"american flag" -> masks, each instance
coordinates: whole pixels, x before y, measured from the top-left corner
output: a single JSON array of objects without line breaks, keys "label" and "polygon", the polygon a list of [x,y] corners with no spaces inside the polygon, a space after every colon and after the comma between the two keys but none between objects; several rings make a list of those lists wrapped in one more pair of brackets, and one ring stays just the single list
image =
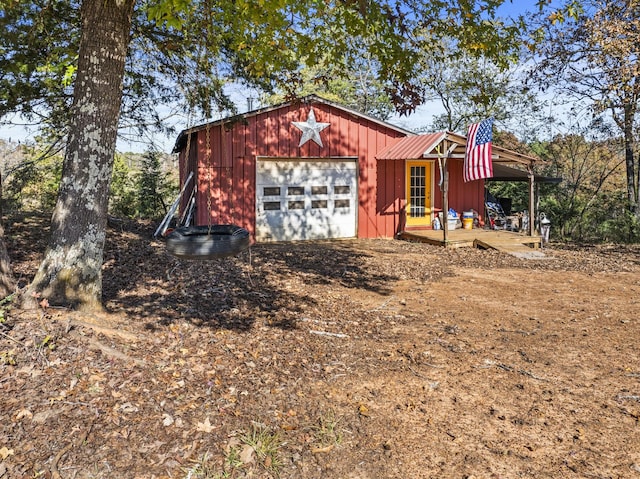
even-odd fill
[{"label": "american flag", "polygon": [[468,130],[467,141],[464,163],[464,182],[485,178],[493,177],[492,157],[492,129],[494,118],[489,118],[479,123],[470,125]]}]

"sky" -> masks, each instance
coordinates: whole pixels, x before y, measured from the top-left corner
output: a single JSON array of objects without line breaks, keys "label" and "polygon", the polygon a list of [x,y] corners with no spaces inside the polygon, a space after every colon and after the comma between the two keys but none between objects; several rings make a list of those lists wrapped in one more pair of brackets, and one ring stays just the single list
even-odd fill
[{"label": "sky", "polygon": [[[411,115],[407,117],[393,116],[389,122],[410,130],[417,130],[429,125],[434,115],[442,113],[443,109],[439,103],[432,102],[421,106]],[[16,142],[28,142],[33,141],[38,128],[25,126],[19,117],[4,118],[2,122],[9,121],[14,125],[0,125],[0,139]],[[505,17],[514,17],[536,8],[536,0],[507,0],[499,9],[499,15]],[[127,151],[142,152],[149,147],[146,142],[129,142],[120,138],[116,150],[123,152]],[[153,138],[161,150],[167,153],[171,152],[177,134],[169,136],[155,134]],[[247,111],[246,89],[236,88],[231,91],[232,97],[241,113]],[[187,127],[187,118],[175,117],[172,121],[175,128],[178,132]],[[557,3],[561,0],[555,0],[551,3]],[[258,92],[250,95],[257,96]],[[261,105],[254,105],[255,109]]]}]

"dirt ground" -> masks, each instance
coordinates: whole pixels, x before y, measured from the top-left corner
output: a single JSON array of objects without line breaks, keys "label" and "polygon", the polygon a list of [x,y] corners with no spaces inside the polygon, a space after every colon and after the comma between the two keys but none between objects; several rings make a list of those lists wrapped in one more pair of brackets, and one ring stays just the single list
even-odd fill
[{"label": "dirt ground", "polygon": [[[149,240],[154,225],[121,223],[110,229],[104,265],[104,314],[89,316],[54,307],[28,312],[4,304],[0,328],[0,478],[424,478],[640,478],[640,247],[551,245],[544,260],[523,260],[495,252],[472,249],[453,250],[394,240],[366,240],[255,246],[236,258],[205,262],[181,262],[166,255],[162,243]],[[5,225],[14,267],[22,287],[31,279],[42,253],[46,231],[43,219],[13,218]]]}]

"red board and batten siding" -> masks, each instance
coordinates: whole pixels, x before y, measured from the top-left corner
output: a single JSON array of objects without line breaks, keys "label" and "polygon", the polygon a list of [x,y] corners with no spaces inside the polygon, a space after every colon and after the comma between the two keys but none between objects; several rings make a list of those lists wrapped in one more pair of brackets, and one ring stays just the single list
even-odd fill
[{"label": "red board and batten siding", "polygon": [[[243,117],[234,122],[214,123],[209,129],[209,152],[207,148],[207,130],[203,126],[192,140],[197,142],[197,172],[198,182],[196,223],[200,225],[234,223],[255,234],[255,209],[256,193],[255,186],[256,160],[262,157],[289,159],[304,158],[358,158],[358,238],[391,237],[398,232],[400,211],[404,200],[404,161],[376,162],[376,151],[405,136],[403,132],[321,102],[308,104],[293,104]],[[331,124],[320,133],[324,148],[311,141],[299,147],[301,131],[293,125],[292,121],[307,121],[310,108],[314,109],[317,121]],[[211,200],[210,214],[207,197]]]}]

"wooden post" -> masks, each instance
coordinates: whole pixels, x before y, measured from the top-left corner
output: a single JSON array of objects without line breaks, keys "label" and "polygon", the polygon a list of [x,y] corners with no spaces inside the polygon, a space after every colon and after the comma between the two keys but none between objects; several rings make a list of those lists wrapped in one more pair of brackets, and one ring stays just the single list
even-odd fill
[{"label": "wooden post", "polygon": [[443,233],[443,240],[445,247],[448,240],[448,176],[447,159],[450,153],[447,148],[448,143],[445,139],[442,144],[437,146],[436,150],[438,153],[438,162],[440,169],[441,181],[440,185],[442,196],[442,203],[443,209],[442,223],[441,225]]},{"label": "wooden post", "polygon": [[442,143],[443,149],[438,146],[439,165],[441,169],[442,184],[441,187],[443,198],[442,196],[443,214],[443,223],[442,227],[443,231],[443,240],[446,246],[448,239],[449,228],[448,225],[448,212],[449,208],[448,197],[449,184],[448,165],[448,160],[452,155],[457,145],[447,140]]},{"label": "wooden post", "polygon": [[448,239],[449,226],[448,225],[448,212],[449,208],[448,203],[448,199],[449,179],[447,163],[447,158],[445,157],[442,163],[443,167],[443,187],[442,191],[443,195],[443,239],[446,247]]},{"label": "wooden post", "polygon": [[536,215],[535,208],[535,189],[534,185],[535,183],[535,177],[532,166],[530,163],[527,168],[529,176],[529,236],[534,236],[535,232],[535,219]]}]

